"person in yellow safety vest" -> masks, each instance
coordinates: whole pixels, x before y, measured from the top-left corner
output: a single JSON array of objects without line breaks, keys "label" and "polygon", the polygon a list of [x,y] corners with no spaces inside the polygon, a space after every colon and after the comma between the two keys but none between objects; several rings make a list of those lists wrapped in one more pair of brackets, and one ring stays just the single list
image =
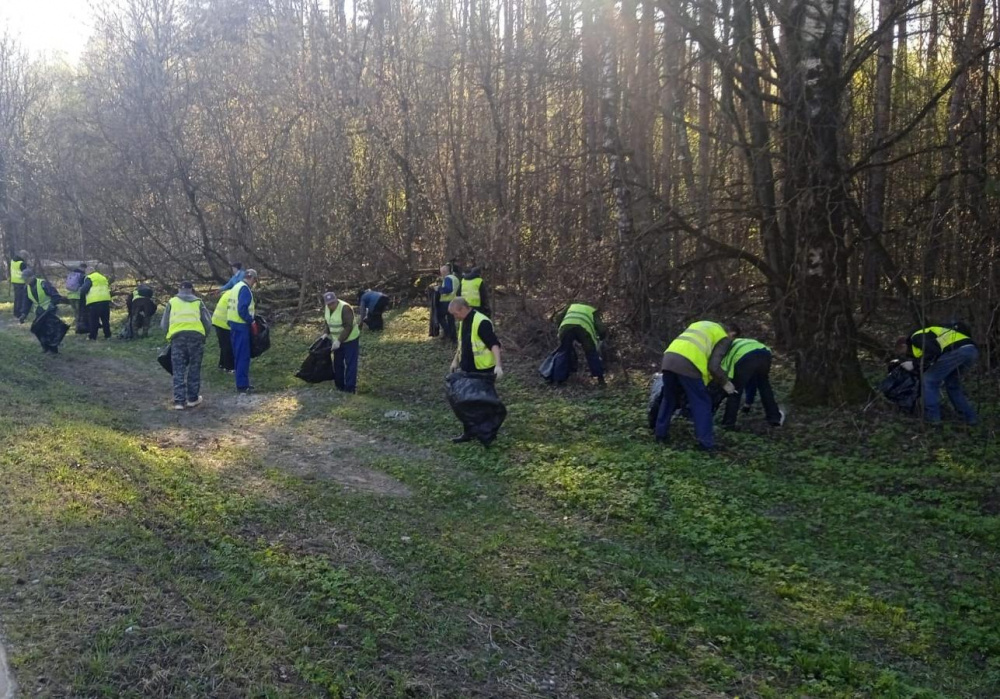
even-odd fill
[{"label": "person in yellow safety vest", "polygon": [[970,426],[978,424],[977,412],[964,393],[960,379],[975,366],[979,356],[978,348],[971,338],[971,330],[963,323],[958,322],[948,325],[924,327],[897,341],[897,348],[906,360],[900,365],[906,370],[919,372],[921,379],[921,399],[923,407],[923,420],[936,425],[941,422],[940,390],[943,385],[953,406]]},{"label": "person in yellow safety vest", "polygon": [[699,448],[706,451],[715,450],[712,420],[712,399],[707,386],[714,380],[730,395],[738,392],[722,368],[722,362],[739,330],[736,326],[726,327],[713,321],[699,321],[692,324],[669,344],[664,353],[661,367],[663,375],[663,391],[655,428],[657,442],[665,444],[669,442],[669,427],[681,392],[686,395],[694,426]]},{"label": "person in yellow safety vest", "polygon": [[600,316],[600,312],[595,306],[583,303],[573,303],[556,315],[555,321],[558,325],[558,335],[560,343],[558,356],[563,354],[567,360],[560,360],[554,368],[552,380],[558,385],[563,383],[568,377],[571,370],[575,370],[575,361],[569,361],[570,354],[575,352],[574,343],[579,343],[584,351],[591,375],[597,379],[599,385],[605,385],[604,370],[600,349],[600,344],[607,332]]},{"label": "person in yellow safety vest", "polygon": [[332,341],[334,383],[338,390],[352,394],[356,392],[359,354],[359,343],[360,329],[353,308],[341,299],[332,290],[323,294],[324,308],[324,337],[329,337]]},{"label": "person in yellow safety vest", "polygon": [[769,378],[773,358],[770,348],[756,340],[748,338],[735,338],[722,361],[722,367],[736,388],[736,392],[728,395],[722,423],[723,429],[731,430],[735,429],[741,398],[745,392],[747,413],[753,403],[755,395],[759,391],[767,422],[775,428],[784,424],[785,414],[777,404]]},{"label": "person in yellow safety vest", "polygon": [[[471,373],[492,374],[498,381],[503,375],[501,345],[495,333],[492,321],[484,314],[474,309],[464,297],[457,297],[450,302],[449,311],[458,323],[458,345],[450,368],[450,372],[461,371]],[[461,436],[451,439],[455,443],[470,442],[474,437],[464,432]]]},{"label": "person in yellow safety vest", "polygon": [[467,301],[471,308],[488,316],[490,313],[490,309],[486,286],[478,267],[474,267],[470,271],[463,275],[459,285],[458,294]]},{"label": "person in yellow safety vest", "polygon": [[26,250],[22,250],[12,257],[10,265],[10,279],[13,295],[13,315],[20,323],[24,323],[30,309],[30,305],[27,299],[23,270],[28,267],[28,262],[30,255]]},{"label": "person in yellow safety vest", "polygon": [[255,269],[247,269],[243,278],[232,287],[227,306],[227,321],[229,326],[234,359],[234,370],[237,392],[243,394],[250,393],[253,389],[249,377],[251,345],[251,333],[253,332],[256,303],[252,290],[259,278]]},{"label": "person in yellow safety vest", "polygon": [[219,346],[219,359],[218,368],[227,373],[233,373],[235,368],[230,329],[228,322],[228,303],[233,290],[229,289],[223,292],[218,301],[212,315],[212,321]]},{"label": "person in yellow safety vest", "polygon": [[99,271],[99,265],[87,276],[81,288],[81,295],[85,296],[88,316],[89,338],[92,342],[97,339],[98,329],[103,328],[104,337],[108,340],[111,336],[110,318],[111,296],[110,280]]},{"label": "person in yellow safety vest", "polygon": [[442,338],[453,343],[457,341],[455,319],[448,311],[448,307],[451,301],[458,296],[460,281],[458,277],[452,273],[449,265],[444,265],[440,268],[441,282],[438,288],[438,302],[437,313],[442,332]]},{"label": "person in yellow safety vest", "polygon": [[31,331],[38,339],[44,353],[58,354],[58,347],[62,339],[62,335],[55,336],[49,324],[65,326],[61,321],[41,320],[43,315],[50,312],[57,317],[57,304],[65,301],[51,283],[35,275],[31,268],[25,267],[22,271],[28,301],[28,312],[34,305],[35,311],[35,320],[32,324]]},{"label": "person in yellow safety vest", "polygon": [[195,295],[192,282],[184,281],[179,286],[178,294],[169,300],[165,307],[160,327],[166,331],[166,338],[170,344],[173,381],[173,410],[182,410],[186,407],[196,407],[203,402],[200,394],[201,372],[205,341],[212,324],[212,318],[202,301]]}]

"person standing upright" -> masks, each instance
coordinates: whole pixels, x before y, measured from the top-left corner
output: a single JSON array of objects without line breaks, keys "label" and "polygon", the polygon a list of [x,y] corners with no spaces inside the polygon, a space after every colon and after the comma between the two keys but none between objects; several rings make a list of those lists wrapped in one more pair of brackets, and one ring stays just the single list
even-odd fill
[{"label": "person standing upright", "polygon": [[24,322],[30,309],[27,298],[23,270],[27,267],[30,256],[26,250],[21,250],[12,257],[10,265],[10,279],[13,295],[13,314],[20,324]]},{"label": "person standing upright", "polygon": [[677,405],[677,396],[682,389],[687,398],[699,448],[708,451],[715,449],[712,419],[712,399],[707,387],[714,379],[729,396],[738,392],[722,368],[722,362],[739,330],[735,327],[727,328],[718,323],[710,321],[699,321],[692,324],[667,347],[662,359],[663,391],[655,428],[656,441],[662,443],[668,443],[670,423]]},{"label": "person standing upright", "polygon": [[442,329],[443,338],[453,343],[457,341],[455,319],[449,312],[448,307],[452,300],[458,296],[458,289],[460,285],[460,281],[456,275],[452,274],[449,265],[444,265],[440,268],[441,282],[438,288],[438,303],[437,310],[438,320]]},{"label": "person standing upright", "polygon": [[111,291],[109,279],[101,273],[99,266],[87,275],[81,288],[81,295],[85,296],[88,319],[89,339],[94,342],[97,338],[99,328],[103,328],[104,337],[108,340],[111,336],[110,317],[111,297]]},{"label": "person standing upright", "polygon": [[354,312],[350,305],[338,298],[335,292],[329,291],[323,295],[326,332],[325,337],[332,339],[334,382],[338,390],[352,394],[356,392],[359,352],[359,331]]},{"label": "person standing upright", "polygon": [[187,281],[180,283],[178,294],[169,300],[164,309],[161,326],[166,332],[166,339],[170,342],[173,382],[173,409],[182,410],[186,407],[196,407],[202,403],[200,392],[200,376],[206,338],[212,323],[212,319],[203,303],[194,293],[193,284]]},{"label": "person standing upright", "polygon": [[489,316],[490,312],[490,308],[486,285],[481,275],[479,267],[474,267],[464,275],[460,282],[458,292],[458,296],[463,297],[472,309]]},{"label": "person standing upright", "polygon": [[[492,321],[484,314],[472,308],[464,297],[458,297],[450,302],[449,311],[458,322],[458,346],[449,370],[453,373],[459,370],[466,373],[486,375],[492,382],[501,379],[503,375],[501,345],[496,335]],[[462,435],[451,439],[455,443],[462,443],[471,441],[475,438],[465,430]],[[490,445],[484,441],[485,447]]]},{"label": "person standing upright", "polygon": [[227,319],[230,331],[237,393],[248,393],[253,389],[249,376],[252,326],[254,322],[255,308],[255,300],[252,290],[258,280],[257,271],[250,269],[245,272],[244,278],[233,286],[227,305]]},{"label": "person standing upright", "polygon": [[220,292],[225,292],[230,290],[236,286],[241,281],[245,278],[246,273],[241,262],[235,261],[231,263],[231,278],[223,285],[219,289]]},{"label": "person standing upright", "polygon": [[212,315],[212,321],[219,346],[219,359],[218,368],[228,373],[233,373],[235,367],[230,328],[228,321],[228,309],[229,299],[232,294],[232,289],[225,291],[219,299]]}]

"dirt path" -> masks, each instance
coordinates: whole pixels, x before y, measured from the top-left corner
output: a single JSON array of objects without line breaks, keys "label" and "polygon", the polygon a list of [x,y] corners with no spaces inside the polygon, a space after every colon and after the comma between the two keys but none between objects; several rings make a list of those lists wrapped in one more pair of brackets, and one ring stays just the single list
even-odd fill
[{"label": "dirt path", "polygon": [[[90,397],[132,418],[138,430],[157,446],[182,448],[197,453],[203,460],[223,462],[228,449],[251,449],[267,466],[275,466],[301,477],[331,480],[349,489],[385,496],[405,497],[411,494],[407,486],[385,473],[365,466],[377,455],[412,455],[412,448],[365,436],[329,415],[329,408],[337,402],[351,399],[324,386],[240,396],[231,390],[203,387],[205,403],[197,408],[180,411],[172,410],[170,377],[156,364],[148,348],[140,348],[144,356],[131,360],[102,355],[108,346],[102,341],[88,346],[84,352],[73,352],[74,338],[68,339],[58,356],[38,355],[51,376],[82,388]],[[17,334],[21,329],[0,321],[0,329]],[[207,360],[203,372],[215,371]]]},{"label": "dirt path", "polygon": [[12,699],[15,694],[16,686],[14,682],[13,677],[10,673],[6,658],[6,654],[2,644],[0,644],[0,699]]}]

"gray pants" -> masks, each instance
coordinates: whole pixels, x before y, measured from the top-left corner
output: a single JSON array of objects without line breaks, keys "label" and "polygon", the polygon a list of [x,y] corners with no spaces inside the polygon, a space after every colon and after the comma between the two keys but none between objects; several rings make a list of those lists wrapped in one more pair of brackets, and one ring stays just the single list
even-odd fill
[{"label": "gray pants", "polygon": [[196,401],[200,393],[200,377],[205,341],[205,337],[199,333],[190,331],[179,332],[171,338],[171,359],[173,367],[173,399],[175,404],[181,404]]}]

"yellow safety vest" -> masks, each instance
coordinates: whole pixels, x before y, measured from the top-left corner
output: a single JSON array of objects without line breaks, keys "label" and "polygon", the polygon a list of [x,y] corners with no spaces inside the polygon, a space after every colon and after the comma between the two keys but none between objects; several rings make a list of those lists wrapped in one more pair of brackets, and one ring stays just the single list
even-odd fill
[{"label": "yellow safety vest", "polygon": [[110,285],[108,280],[105,276],[98,272],[92,272],[87,277],[91,282],[91,287],[87,293],[86,302],[88,306],[94,303],[106,301],[111,301]]},{"label": "yellow safety vest", "polygon": [[13,284],[25,284],[22,271],[25,264],[23,261],[12,260],[10,264],[10,279]]},{"label": "yellow safety vest", "polygon": [[709,359],[716,344],[728,336],[722,325],[709,321],[700,321],[692,324],[668,346],[664,353],[671,353],[681,355],[693,363],[699,370],[706,385],[712,380],[708,368]]},{"label": "yellow safety vest", "polygon": [[440,293],[440,302],[449,302],[458,296],[458,291],[460,284],[458,277],[454,275],[448,275],[442,279],[442,285],[446,279],[450,279],[452,284],[452,293]]},{"label": "yellow safety vest", "polygon": [[731,379],[734,378],[736,365],[743,357],[751,352],[759,350],[770,351],[770,348],[756,340],[747,338],[736,338],[733,342],[729,350],[722,361],[722,368]]},{"label": "yellow safety vest", "polygon": [[[336,310],[331,311],[328,306],[324,306],[324,315],[329,333],[332,339],[338,339],[344,328],[343,317],[343,309],[350,306],[342,300],[338,299],[338,304]],[[355,320],[351,331],[346,342],[352,341],[358,338],[360,334],[356,315]]]},{"label": "yellow safety vest", "polygon": [[[483,314],[478,312],[474,312],[472,322],[471,335],[470,340],[476,369],[481,370],[486,370],[496,366],[496,360],[492,352],[491,348],[486,346],[479,335],[479,329],[483,321],[490,320]],[[462,328],[465,321],[460,321],[458,325],[458,337],[462,338]],[[460,340],[459,345],[461,354],[462,344]],[[460,353],[460,361],[462,357]]]},{"label": "yellow safety vest", "polygon": [[228,309],[229,299],[232,293],[232,289],[225,291],[221,296],[213,312],[212,321],[213,326],[228,330]]},{"label": "yellow safety vest", "polygon": [[166,337],[168,341],[176,334],[182,332],[196,332],[204,336],[205,332],[204,326],[201,320],[201,300],[189,301],[182,300],[178,297],[172,297],[168,303],[170,310],[168,329]]},{"label": "yellow safety vest", "polygon": [[579,326],[584,328],[591,337],[595,345],[599,344],[599,338],[596,330],[595,315],[597,309],[589,305],[576,303],[570,305],[559,327],[561,329],[568,326]]},{"label": "yellow safety vest", "polygon": [[[963,340],[969,340],[970,338],[954,329],[937,326],[932,326],[918,331],[911,336],[911,339],[918,335],[929,332],[934,334],[942,352],[951,345]],[[912,353],[915,358],[919,358],[923,355],[923,351],[916,346],[912,346]]]},{"label": "yellow safety vest", "polygon": [[[231,294],[228,300],[227,309],[227,319],[229,323],[246,324],[239,314],[238,309],[240,290],[245,287],[249,290],[249,286],[245,282],[240,281],[230,290]],[[251,301],[248,309],[251,316],[255,316],[255,300],[251,291]]]},{"label": "yellow safety vest", "polygon": [[480,277],[472,279],[466,279],[461,281],[460,292],[460,296],[466,300],[472,308],[479,308],[481,305],[481,287],[484,280]]},{"label": "yellow safety vest", "polygon": [[38,307],[43,310],[47,310],[51,307],[50,298],[43,288],[41,279],[37,279],[31,284],[27,284],[26,290],[29,300]]}]

